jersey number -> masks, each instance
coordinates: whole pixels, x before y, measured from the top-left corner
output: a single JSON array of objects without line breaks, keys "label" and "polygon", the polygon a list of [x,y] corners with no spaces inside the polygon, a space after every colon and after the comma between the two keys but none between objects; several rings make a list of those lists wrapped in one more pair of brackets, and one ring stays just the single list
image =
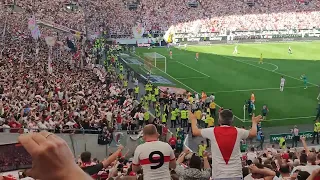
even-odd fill
[{"label": "jersey number", "polygon": [[[149,157],[149,161],[152,163],[159,163],[158,165],[152,166],[151,165],[151,169],[157,169],[163,166],[164,162],[164,156],[162,152],[158,151],[154,151],[150,153]],[[155,155],[159,155],[159,157],[152,157]]]}]

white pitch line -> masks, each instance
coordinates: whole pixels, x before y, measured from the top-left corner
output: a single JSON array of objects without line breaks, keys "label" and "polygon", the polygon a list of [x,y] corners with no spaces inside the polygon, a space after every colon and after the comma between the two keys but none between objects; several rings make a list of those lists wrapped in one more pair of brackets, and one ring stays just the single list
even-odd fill
[{"label": "white pitch line", "polygon": [[177,78],[175,79],[181,80],[194,79],[204,79],[208,77],[187,77],[185,78]]},{"label": "white pitch line", "polygon": [[[216,55],[227,58],[231,60],[232,60],[246,64],[252,66],[265,70],[271,72],[284,76],[300,81],[302,81],[301,79],[293,77],[294,76],[291,76],[278,72],[267,69],[259,66],[255,65],[239,60],[238,60],[234,58],[222,55],[216,54]],[[319,86],[313,83],[309,82],[307,83],[315,86]]]},{"label": "white pitch line", "polygon": [[[264,123],[262,122],[275,121],[289,120],[292,119],[290,120],[294,119],[303,119],[314,118],[317,116],[309,116],[305,117],[297,117],[287,118],[273,119],[268,120],[268,119],[260,122]],[[249,119],[248,121],[244,121],[247,122],[251,122]]]},{"label": "white pitch line", "polygon": [[[256,89],[252,89],[236,90],[222,91],[210,92],[206,92],[210,94],[211,93],[223,93],[242,92],[253,91],[257,91],[272,90],[280,90],[280,86],[279,88],[266,88]],[[294,87],[284,87],[284,92],[285,90],[286,89],[292,89],[305,88],[305,86],[298,86]],[[315,86],[310,86],[313,87],[317,87]]]},{"label": "white pitch line", "polygon": [[204,73],[202,73],[202,72],[195,69],[185,64],[178,61],[174,61],[184,66],[197,72],[207,77],[211,77],[210,76]]},{"label": "white pitch line", "polygon": [[[280,68],[276,65],[272,63],[267,62],[263,62],[263,64],[269,64],[275,67],[274,71],[273,69],[272,72],[273,72],[279,69]],[[257,62],[254,60],[243,60],[241,61],[252,62]]]},{"label": "white pitch line", "polygon": [[[196,92],[200,94],[200,93],[196,91],[190,87],[180,81],[169,74],[160,69],[156,67],[154,68],[156,68],[167,75],[168,76],[176,81],[187,88],[188,89],[194,92]],[[238,118],[241,122],[245,122],[245,121],[235,115],[233,116],[236,118]],[[141,59],[144,59],[140,57],[141,56],[135,55]],[[216,106],[220,107],[222,106],[219,106],[217,103]]]}]

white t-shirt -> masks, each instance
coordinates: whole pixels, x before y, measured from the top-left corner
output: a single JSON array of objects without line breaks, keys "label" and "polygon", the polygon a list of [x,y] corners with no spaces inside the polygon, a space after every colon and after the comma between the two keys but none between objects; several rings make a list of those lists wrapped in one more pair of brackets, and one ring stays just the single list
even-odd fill
[{"label": "white t-shirt", "polygon": [[285,83],[285,79],[283,78],[281,78],[280,85],[284,85]]},{"label": "white t-shirt", "polygon": [[142,121],[144,120],[144,115],[141,111],[138,116],[139,120]]},{"label": "white t-shirt", "polygon": [[241,160],[240,143],[242,139],[248,138],[249,134],[248,130],[236,128],[231,126],[222,126],[218,127],[202,129],[201,132],[202,137],[207,138],[211,140],[212,164],[212,171],[212,179],[219,178],[237,178],[242,177],[242,167]]},{"label": "white t-shirt", "polygon": [[251,173],[249,174],[245,177],[244,176],[244,180],[264,180],[264,178],[259,178],[261,179],[257,178],[257,179],[252,177],[252,174]]},{"label": "white t-shirt", "polygon": [[134,156],[132,163],[137,166],[141,165],[143,170],[144,175],[144,179],[151,180],[170,180],[171,178],[169,168],[169,162],[176,159],[173,151],[169,144],[164,142],[158,141],[153,141],[151,142],[145,142],[145,143],[138,146],[135,151]]},{"label": "white t-shirt", "polygon": [[252,161],[252,162],[257,158],[257,154],[254,152],[248,152],[247,155],[247,159]]},{"label": "white t-shirt", "polygon": [[318,165],[312,165],[308,164],[305,166],[300,166],[294,167],[291,173],[293,173],[298,169],[302,171],[306,171],[311,174],[312,174],[313,171],[320,168],[320,166]]},{"label": "white t-shirt", "polygon": [[106,114],[106,117],[107,121],[111,122],[112,120],[112,114],[113,116],[112,112],[108,111]]}]

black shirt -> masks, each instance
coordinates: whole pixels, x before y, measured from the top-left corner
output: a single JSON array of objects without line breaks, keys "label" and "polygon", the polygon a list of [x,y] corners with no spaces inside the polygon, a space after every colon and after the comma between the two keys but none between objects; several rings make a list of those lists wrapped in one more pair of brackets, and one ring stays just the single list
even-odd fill
[{"label": "black shirt", "polygon": [[96,174],[103,169],[103,165],[104,164],[100,163],[92,166],[85,167],[82,167],[82,170],[91,176],[92,175]]}]

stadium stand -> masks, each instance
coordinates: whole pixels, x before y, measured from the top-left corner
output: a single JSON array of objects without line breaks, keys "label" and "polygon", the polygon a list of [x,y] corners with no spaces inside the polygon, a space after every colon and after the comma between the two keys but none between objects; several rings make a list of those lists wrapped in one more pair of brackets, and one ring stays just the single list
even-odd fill
[{"label": "stadium stand", "polygon": [[[150,34],[163,34],[172,25],[178,32],[190,33],[209,32],[225,33],[229,30],[266,30],[320,28],[320,1],[302,0],[297,1],[287,0],[223,0],[209,1],[199,0],[197,5],[192,7],[186,6],[189,1],[181,0],[168,1],[140,0],[135,2],[129,1],[107,0],[50,1],[18,0],[13,1],[5,0],[0,2],[0,33],[1,37],[0,84],[0,130],[6,133],[16,133],[35,132],[19,136],[19,140],[32,157],[33,169],[26,174],[36,179],[54,180],[89,179],[163,179],[161,173],[170,175],[172,179],[188,180],[229,179],[295,179],[318,179],[320,174],[320,155],[318,150],[309,148],[302,136],[303,150],[285,148],[278,150],[272,147],[259,151],[253,148],[249,159],[246,153],[240,154],[240,148],[231,148],[227,145],[220,147],[218,151],[207,152],[207,147],[203,144],[204,149],[197,153],[182,148],[186,133],[179,131],[171,139],[166,138],[168,131],[167,127],[163,126],[158,115],[154,120],[148,116],[146,109],[151,108],[150,100],[145,100],[135,107],[133,87],[128,87],[128,80],[134,80],[129,71],[124,70],[121,64],[115,63],[107,67],[95,66],[99,53],[94,53],[96,42],[81,43],[81,37],[71,42],[70,38],[78,32],[105,32],[108,36],[132,38],[132,28],[140,22]],[[150,135],[145,143],[137,147],[147,149],[156,143],[164,145],[157,141],[159,133],[163,141],[170,143],[152,152],[151,156],[142,158],[140,153],[129,155],[122,151],[123,147],[119,146],[118,150],[102,161],[92,159],[90,152],[84,152],[76,165],[73,155],[65,142],[53,133],[103,133],[105,137],[104,141],[109,142],[113,131],[123,130],[129,133],[142,130]],[[10,156],[19,159],[20,151],[5,149],[0,156],[0,166],[13,166],[24,165],[31,160],[20,157],[20,162],[8,162],[6,157]],[[45,25],[40,27],[42,38],[36,42],[31,38],[28,28],[28,19],[33,15]],[[170,97],[176,104],[170,108],[186,108],[187,94],[183,97],[177,97],[165,91],[155,95],[165,99]],[[100,42],[97,47],[106,49],[108,59],[117,62],[117,45],[104,45]],[[50,49],[44,39],[48,36],[55,36],[57,45]],[[156,132],[146,128],[148,123],[155,124]],[[249,131],[237,129],[245,137],[249,137]],[[52,54],[53,63],[48,63],[48,51]],[[235,176],[225,176],[224,171]],[[151,92],[155,93],[155,87],[151,86]],[[86,61],[81,61],[79,56],[83,56]],[[220,162],[226,169],[220,169]],[[229,157],[224,157],[225,152],[229,153]],[[2,179],[13,178],[6,175]],[[231,127],[231,133],[237,128]],[[64,30],[71,30],[73,34]],[[175,153],[177,161],[173,157]],[[52,72],[47,70],[53,68]]]}]

